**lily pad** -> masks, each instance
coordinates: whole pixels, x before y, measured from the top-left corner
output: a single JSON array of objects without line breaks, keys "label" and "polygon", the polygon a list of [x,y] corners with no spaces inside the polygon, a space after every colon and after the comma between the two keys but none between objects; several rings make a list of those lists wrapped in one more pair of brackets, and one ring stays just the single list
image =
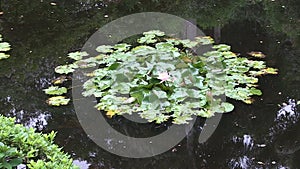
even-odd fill
[{"label": "lily pad", "polygon": [[256,58],[264,58],[267,56],[261,52],[256,51],[252,51],[247,54]]},{"label": "lily pad", "polygon": [[67,88],[65,87],[51,86],[49,88],[45,89],[44,90],[45,93],[49,95],[59,95],[67,93]]},{"label": "lily pad", "polygon": [[100,45],[102,46],[98,46],[96,49],[97,52],[102,53],[109,53],[113,52],[113,49],[114,47],[110,45]]},{"label": "lily pad", "polygon": [[228,51],[232,48],[228,45],[222,44],[218,45],[213,46],[213,48],[218,50],[219,51],[223,51],[221,52]]},{"label": "lily pad", "polygon": [[220,104],[222,105],[220,106],[224,107],[225,112],[229,112],[233,111],[234,107],[234,105],[231,105],[233,104],[227,102],[224,102]]},{"label": "lily pad", "polygon": [[4,53],[0,53],[0,61],[2,59],[6,59],[10,57],[10,55]]},{"label": "lily pad", "polygon": [[261,90],[255,88],[251,88],[250,90],[251,94],[256,95],[260,95],[258,96],[262,95],[262,94]]},{"label": "lily pad", "polygon": [[68,57],[71,58],[75,60],[80,60],[84,57],[90,55],[86,52],[82,52],[76,51],[78,52],[73,52],[68,54]]},{"label": "lily pad", "polygon": [[79,67],[78,66],[74,64],[71,64],[67,65],[62,65],[55,68],[55,72],[61,74],[67,74],[71,73],[75,71],[75,68]]},{"label": "lily pad", "polygon": [[124,43],[120,44],[113,45],[115,46],[113,48],[120,52],[127,51],[130,47],[131,45]]},{"label": "lily pad", "polygon": [[10,44],[6,42],[1,42],[0,45],[0,51],[8,51],[12,48],[10,48]]},{"label": "lily pad", "polygon": [[53,96],[55,97],[51,97],[46,101],[48,105],[54,106],[67,105],[69,103],[70,99],[69,99],[64,96]]},{"label": "lily pad", "polygon": [[278,70],[274,68],[268,68],[261,70],[268,74],[278,74]]},{"label": "lily pad", "polygon": [[159,30],[152,30],[150,31],[144,32],[143,35],[151,35],[160,36],[164,36],[165,34],[165,33]]}]

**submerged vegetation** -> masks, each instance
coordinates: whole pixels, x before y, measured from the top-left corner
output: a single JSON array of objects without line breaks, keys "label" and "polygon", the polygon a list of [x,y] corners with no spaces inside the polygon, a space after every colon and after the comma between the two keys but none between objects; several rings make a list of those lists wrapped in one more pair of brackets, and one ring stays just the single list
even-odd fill
[{"label": "submerged vegetation", "polygon": [[[252,60],[245,57],[238,56],[234,53],[230,51],[231,47],[227,45],[223,44],[213,46],[211,51],[207,52],[202,55],[195,54],[193,49],[205,45],[211,45],[214,41],[209,37],[196,37],[195,40],[184,40],[167,37],[164,32],[154,30],[152,31],[144,32],[142,37],[137,39],[138,45],[134,46],[124,43],[120,43],[113,46],[109,45],[103,45],[96,48],[98,56],[90,56],[85,52],[77,52],[71,53],[67,56],[75,60],[72,64],[58,66],[55,73],[66,74],[73,72],[77,69],[81,69],[95,67],[94,71],[84,74],[90,78],[83,85],[83,97],[93,96],[99,99],[98,104],[94,106],[99,110],[106,111],[108,116],[137,113],[143,118],[151,122],[161,123],[170,119],[176,124],[188,123],[192,116],[211,117],[216,113],[221,113],[230,112],[235,108],[232,104],[221,100],[221,96],[225,96],[236,100],[240,100],[249,104],[253,102],[251,95],[261,95],[262,93],[257,87],[258,80],[257,76],[265,74],[277,74],[277,69],[266,67],[265,62],[260,60]],[[48,94],[58,94],[65,93],[65,88],[54,87],[52,86],[44,91]],[[254,57],[261,58],[262,54],[257,56],[253,54]],[[51,104],[56,106],[60,104]]]}]

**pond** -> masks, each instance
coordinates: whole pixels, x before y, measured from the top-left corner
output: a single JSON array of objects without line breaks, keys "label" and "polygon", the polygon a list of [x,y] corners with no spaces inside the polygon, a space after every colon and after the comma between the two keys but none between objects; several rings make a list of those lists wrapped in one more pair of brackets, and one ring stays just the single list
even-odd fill
[{"label": "pond", "polygon": [[[149,169],[163,168],[167,169],[232,168],[300,168],[299,156],[300,152],[300,131],[299,112],[291,99],[300,100],[300,58],[299,11],[300,7],[296,0],[286,1],[273,0],[269,1],[257,1],[229,0],[225,1],[209,0],[162,1],[154,0],[126,0],[112,1],[108,0],[100,1],[69,0],[53,1],[44,0],[36,1],[25,0],[21,2],[16,0],[2,0],[0,6],[0,32],[3,36],[12,45],[11,58],[0,61],[0,113],[6,116],[16,117],[18,122],[46,133],[52,130],[57,131],[56,143],[72,156],[75,161],[81,168],[130,169],[134,168]],[[98,29],[107,23],[123,16],[139,12],[150,12],[148,11],[163,12],[179,16],[197,23],[204,33],[215,38],[217,42],[229,44],[233,51],[245,56],[252,51],[260,51],[267,55],[265,59],[268,66],[279,68],[279,75],[268,75],[260,78],[259,88],[263,91],[263,96],[255,97],[253,105],[247,105],[241,102],[228,100],[235,105],[234,111],[223,116],[214,134],[204,143],[198,143],[198,138],[203,126],[203,119],[198,118],[190,133],[177,145],[168,151],[157,156],[141,159],[134,159],[117,156],[102,149],[90,139],[81,127],[72,104],[61,107],[51,107],[46,104],[47,97],[43,92],[59,74],[54,73],[54,68],[69,61],[66,56],[68,52],[79,50],[90,36]],[[110,120],[112,125],[121,132],[131,135],[154,135],[165,126],[151,124],[147,127],[140,127],[119,117],[115,117]],[[281,115],[289,117],[283,119]]]}]

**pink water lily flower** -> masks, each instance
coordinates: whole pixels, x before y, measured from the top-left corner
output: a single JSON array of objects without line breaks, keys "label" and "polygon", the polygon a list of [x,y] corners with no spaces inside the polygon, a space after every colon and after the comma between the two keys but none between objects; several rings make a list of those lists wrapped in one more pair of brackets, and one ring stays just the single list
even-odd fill
[{"label": "pink water lily flower", "polygon": [[158,78],[158,79],[162,81],[159,83],[162,83],[166,81],[173,81],[172,82],[176,79],[174,78],[171,80],[171,77],[168,72],[161,72],[163,73],[159,73]]}]

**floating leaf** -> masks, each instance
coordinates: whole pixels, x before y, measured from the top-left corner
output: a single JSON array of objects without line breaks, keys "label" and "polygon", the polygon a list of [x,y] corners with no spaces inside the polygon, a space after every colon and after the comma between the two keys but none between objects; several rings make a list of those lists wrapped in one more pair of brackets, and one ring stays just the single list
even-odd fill
[{"label": "floating leaf", "polygon": [[203,36],[205,37],[195,37],[195,40],[199,43],[203,45],[207,45],[215,43],[214,42],[213,38],[212,38],[208,36]]},{"label": "floating leaf", "polygon": [[127,51],[131,45],[124,43],[120,44],[118,44],[114,45],[114,49],[115,49],[120,52],[125,51]]},{"label": "floating leaf", "polygon": [[166,51],[170,52],[173,51],[177,51],[178,49],[179,48],[175,48],[173,44],[168,43],[164,42],[159,42],[161,43],[156,43],[155,46],[155,48],[162,51]]},{"label": "floating leaf", "polygon": [[263,61],[254,61],[250,60],[249,62],[248,60],[248,64],[251,68],[252,67],[256,69],[262,69],[266,68],[265,62]]},{"label": "floating leaf", "polygon": [[87,52],[83,52],[77,51],[78,52],[73,52],[68,54],[68,57],[71,58],[75,60],[80,60],[84,57],[89,55],[88,54]]},{"label": "floating leaf", "polygon": [[59,95],[67,93],[67,88],[63,87],[53,86],[48,87],[50,88],[44,89],[44,91],[45,93],[51,95]]},{"label": "floating leaf", "polygon": [[256,95],[260,95],[258,96],[262,95],[262,94],[261,90],[255,88],[251,88],[250,90],[251,94]]},{"label": "floating leaf", "polygon": [[70,99],[68,99],[64,96],[53,96],[55,97],[51,97],[46,101],[47,103],[48,104],[52,106],[54,106],[67,105],[69,103]]},{"label": "floating leaf", "polygon": [[6,42],[1,42],[0,45],[0,51],[8,51],[12,48],[10,48],[10,44]]},{"label": "floating leaf", "polygon": [[222,56],[223,54],[224,58],[228,59],[231,58],[235,58],[238,56],[236,54],[230,51],[224,51],[226,52],[222,52]]},{"label": "floating leaf", "polygon": [[4,53],[0,53],[0,61],[2,59],[6,59],[10,57],[10,55]]},{"label": "floating leaf", "polygon": [[114,51],[112,49],[115,47],[108,45],[100,45],[102,46],[98,46],[96,49],[97,52],[102,53],[110,53]]},{"label": "floating leaf", "polygon": [[242,101],[247,104],[252,104],[254,100],[252,99],[247,99]]},{"label": "floating leaf", "polygon": [[55,72],[61,74],[67,74],[71,73],[75,71],[75,68],[79,67],[78,66],[74,64],[69,64],[71,65],[62,65],[55,68]]},{"label": "floating leaf", "polygon": [[225,111],[225,112],[229,112],[233,111],[234,107],[234,105],[231,105],[233,104],[226,102],[224,102],[220,104],[222,105],[220,106],[224,107]]},{"label": "floating leaf", "polygon": [[155,39],[155,35],[151,34],[147,34],[146,36],[142,37],[136,41],[141,44],[143,44],[144,43],[149,44],[157,42],[157,39]]},{"label": "floating leaf", "polygon": [[274,68],[269,68],[268,66],[268,68],[261,70],[267,73],[268,74],[278,74],[278,70]]},{"label": "floating leaf", "polygon": [[189,48],[193,48],[198,45],[198,42],[196,41],[192,41],[188,39],[184,40],[181,40],[180,43],[185,47]]},{"label": "floating leaf", "polygon": [[136,99],[133,97],[131,97],[129,98],[123,102],[126,104],[133,103]]},{"label": "floating leaf", "polygon": [[114,110],[108,110],[106,114],[109,118],[111,118],[115,115],[116,115],[118,111]]},{"label": "floating leaf", "polygon": [[218,50],[219,51],[224,51],[222,52],[227,51],[228,51],[232,48],[230,46],[223,44],[219,44],[221,45],[214,45],[213,48]]},{"label": "floating leaf", "polygon": [[166,40],[165,38],[166,42],[171,44],[178,45],[180,44],[180,39],[172,38],[166,38]]},{"label": "floating leaf", "polygon": [[247,53],[248,55],[258,58],[264,58],[267,56],[261,52],[254,51],[250,51],[252,52]]},{"label": "floating leaf", "polygon": [[165,33],[159,30],[153,30],[145,32],[144,31],[143,35],[150,35],[163,36],[165,35]]},{"label": "floating leaf", "polygon": [[193,119],[191,116],[177,116],[179,117],[174,118],[172,122],[175,124],[188,124],[188,120],[189,121]]},{"label": "floating leaf", "polygon": [[61,76],[60,76],[57,78],[56,78],[50,82],[53,83],[55,85],[61,84],[69,79],[68,78],[68,77],[63,75]]}]

